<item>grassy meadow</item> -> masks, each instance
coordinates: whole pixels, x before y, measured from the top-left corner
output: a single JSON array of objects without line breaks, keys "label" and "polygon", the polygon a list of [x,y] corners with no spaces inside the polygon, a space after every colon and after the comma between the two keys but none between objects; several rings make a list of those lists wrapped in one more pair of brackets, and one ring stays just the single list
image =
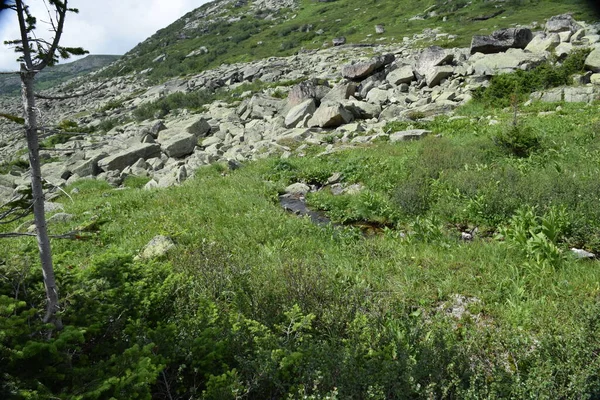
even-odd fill
[{"label": "grassy meadow", "polygon": [[[267,398],[311,399],[492,398],[597,398],[600,394],[599,323],[600,269],[596,260],[577,260],[569,251],[570,246],[600,252],[600,148],[598,104],[532,104],[499,110],[474,101],[448,117],[388,124],[388,129],[427,128],[433,133],[420,142],[380,143],[322,155],[319,145],[306,149],[307,156],[252,162],[233,172],[220,164],[204,168],[182,186],[162,190],[140,191],[143,179],[129,178],[124,189],[116,190],[99,181],[81,181],[66,190],[79,192],[58,199],[75,219],[49,226],[54,235],[80,228],[79,240],[52,240],[55,264],[61,291],[65,329],[46,338],[47,330],[35,315],[45,305],[34,238],[4,239],[0,242],[0,366],[2,398],[200,398],[204,399]],[[288,184],[302,181],[322,188],[306,197],[310,206],[326,213],[336,225],[321,226],[286,212],[278,205],[278,196]],[[177,246],[160,259],[135,260],[143,246],[159,233],[171,237]],[[342,185],[362,184],[361,193],[334,196],[325,182],[333,173],[340,173]],[[365,235],[356,222],[367,222],[383,227],[373,235]],[[461,241],[461,232],[474,232],[473,241]],[[15,224],[1,228],[6,231],[17,229]]]}]

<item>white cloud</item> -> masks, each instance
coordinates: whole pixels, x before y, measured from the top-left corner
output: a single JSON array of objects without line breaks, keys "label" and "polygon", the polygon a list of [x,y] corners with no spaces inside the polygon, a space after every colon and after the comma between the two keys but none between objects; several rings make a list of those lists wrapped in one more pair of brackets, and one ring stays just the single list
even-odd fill
[{"label": "white cloud", "polygon": [[[75,47],[81,46],[93,54],[123,54],[150,36],[158,30],[167,26],[188,12],[208,2],[208,0],[102,0],[69,0],[69,7],[79,8],[79,14],[69,14],[66,20],[64,33],[60,45]],[[0,41],[16,39],[19,35],[15,14],[11,12],[4,12],[0,19]],[[0,44],[0,70],[15,70],[19,67],[16,61],[17,55],[5,45]],[[49,19],[42,0],[28,0],[30,8],[38,18],[38,30],[39,34],[45,33],[46,28],[41,21]]]}]

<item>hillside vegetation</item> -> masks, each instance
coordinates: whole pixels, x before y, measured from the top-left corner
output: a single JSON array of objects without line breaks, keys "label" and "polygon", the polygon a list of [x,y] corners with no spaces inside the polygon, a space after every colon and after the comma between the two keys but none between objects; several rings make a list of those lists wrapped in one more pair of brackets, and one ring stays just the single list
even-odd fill
[{"label": "hillside vegetation", "polygon": [[[302,49],[318,49],[325,45],[330,46],[333,38],[344,36],[349,44],[402,43],[403,37],[421,33],[426,29],[439,29],[439,33],[451,34],[440,36],[436,43],[445,47],[468,47],[473,34],[488,34],[496,29],[517,24],[529,25],[533,20],[541,23],[550,16],[570,12],[579,20],[593,20],[593,14],[586,1],[580,0],[557,1],[549,0],[516,0],[502,2],[481,0],[467,1],[443,1],[429,0],[416,2],[408,0],[339,0],[332,2],[317,2],[313,0],[300,0],[298,9],[280,9],[274,12],[252,9],[247,5],[239,7],[227,2],[225,15],[212,20],[208,17],[196,26],[192,23],[197,14],[203,15],[202,10],[208,8],[212,3],[203,6],[156,33],[126,54],[122,62],[104,71],[103,76],[145,71],[153,81],[161,81],[168,77],[197,73],[205,69],[225,63],[246,62],[273,56],[288,56]],[[376,23],[385,26],[385,33],[380,35],[375,34]],[[473,20],[473,18],[490,16],[501,10],[502,14],[486,20]],[[207,51],[189,56],[203,47]]]},{"label": "hillside vegetation", "polygon": [[[117,398],[284,398],[593,398],[600,395],[598,326],[600,270],[596,261],[578,260],[567,249],[573,246],[600,251],[598,192],[600,152],[597,106],[532,104],[518,107],[516,126],[512,109],[485,108],[477,101],[456,112],[461,118],[441,117],[414,125],[431,129],[435,135],[421,142],[385,143],[311,158],[321,147],[307,148],[307,158],[269,159],[232,171],[218,164],[198,171],[196,178],[179,187],[154,191],[139,191],[140,177],[125,182],[129,189],[114,191],[104,181],[82,181],[65,190],[74,194],[59,200],[75,219],[51,225],[53,234],[81,228],[80,241],[53,240],[57,272],[65,301],[63,318],[66,328],[48,341],[34,314],[43,307],[43,290],[36,264],[37,248],[30,238],[1,241],[3,283],[0,295],[2,398],[24,397]],[[309,195],[308,202],[340,225],[320,225],[281,210],[277,196],[288,184],[300,181],[322,186],[333,173],[340,173],[342,185],[361,184],[361,193],[334,196],[328,187]],[[158,259],[135,259],[142,247],[157,233],[174,238],[175,248]],[[515,144],[530,134],[536,138],[525,157],[514,154]],[[465,230],[474,233],[473,241],[459,240]],[[361,226],[380,227],[370,236]],[[405,123],[393,123],[388,129],[406,128]]]},{"label": "hillside vegetation", "polygon": [[[190,154],[202,153],[215,136],[199,137],[188,131],[222,129],[253,110],[251,101],[264,98],[263,109],[309,79],[241,82],[210,92],[195,90],[166,92],[168,84],[148,89],[158,93],[149,101],[137,102],[146,89],[125,92],[127,76],[86,104],[68,103],[72,110],[108,117],[84,132],[73,119],[59,122],[60,135],[44,137],[46,172],[59,175],[65,186],[49,190],[48,217],[56,275],[60,287],[62,330],[40,323],[46,301],[32,219],[0,223],[0,266],[0,399],[329,399],[600,399],[600,226],[600,102],[594,85],[580,82],[599,78],[585,68],[591,49],[582,44],[559,62],[552,57],[511,74],[469,76],[486,83],[474,86],[467,99],[430,115],[425,108],[406,108],[399,114],[344,123],[340,128],[280,128],[311,136],[278,136],[254,158],[214,158],[194,172],[182,157],[166,155],[176,168],[169,187],[160,187],[149,172],[161,153],[150,132],[178,134],[185,129],[193,139]],[[139,72],[160,55],[168,52],[164,61],[153,63],[149,76],[157,80],[223,62],[283,54],[341,35],[358,44],[371,32],[375,23],[385,23],[389,40],[449,22],[456,39],[440,38],[445,43],[465,44],[470,33],[493,30],[498,20],[470,21],[504,7],[502,26],[573,10],[581,3],[543,1],[471,2],[435,2],[437,14],[409,21],[435,3],[339,0],[331,2],[302,2],[299,9],[279,9],[271,20],[243,17],[238,23],[206,25],[204,37],[175,39],[198,9],[133,49],[118,67]],[[124,167],[70,179],[55,155],[64,150],[72,162],[87,162],[113,133],[111,152],[119,156],[119,146],[157,146],[157,154],[137,157]],[[235,42],[225,37],[253,20],[261,30]],[[0,178],[8,180],[26,167],[22,158],[6,165]],[[241,0],[218,17],[248,13],[252,8]],[[264,111],[244,127],[267,122],[286,118]],[[590,89],[583,103],[566,102],[570,90]],[[209,53],[193,58],[184,56],[212,37]],[[412,76],[407,90],[436,91]],[[197,118],[193,125],[176,125],[174,115]],[[536,100],[549,93],[561,93],[553,104]],[[416,132],[421,140],[402,140],[394,136]],[[313,28],[277,32],[310,22]],[[327,31],[313,44],[312,29]],[[206,120],[199,116],[208,111],[222,116]],[[226,52],[204,59],[222,44]],[[298,40],[286,50],[277,46],[289,40]],[[304,211],[290,206],[290,199],[299,201]],[[263,39],[265,47],[247,45]]]}]

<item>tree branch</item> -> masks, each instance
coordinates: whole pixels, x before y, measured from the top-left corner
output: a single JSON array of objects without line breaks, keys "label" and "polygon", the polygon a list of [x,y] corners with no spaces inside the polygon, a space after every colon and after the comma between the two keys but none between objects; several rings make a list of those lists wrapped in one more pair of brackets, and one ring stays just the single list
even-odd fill
[{"label": "tree branch", "polygon": [[48,65],[52,63],[53,58],[56,51],[63,31],[65,18],[68,7],[67,6],[68,0],[65,0],[63,4],[57,2],[55,5],[59,19],[52,45],[51,46],[45,56],[40,62],[35,64],[35,69],[42,69]]}]

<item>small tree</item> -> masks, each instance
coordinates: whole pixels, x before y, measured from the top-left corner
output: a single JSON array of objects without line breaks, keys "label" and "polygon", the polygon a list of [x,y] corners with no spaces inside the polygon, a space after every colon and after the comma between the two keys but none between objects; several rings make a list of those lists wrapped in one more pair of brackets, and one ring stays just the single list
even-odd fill
[{"label": "small tree", "polygon": [[34,219],[37,232],[37,238],[47,300],[46,311],[43,321],[47,323],[53,323],[59,330],[62,326],[61,319],[56,315],[60,308],[58,288],[54,274],[50,242],[47,230],[46,223],[39,151],[37,111],[34,90],[34,82],[36,74],[48,66],[54,65],[61,58],[68,58],[72,55],[82,55],[88,53],[81,48],[63,47],[59,45],[64,26],[66,16],[68,12],[79,12],[73,8],[68,8],[68,0],[44,0],[49,16],[49,24],[52,37],[49,41],[36,35],[37,19],[32,14],[25,0],[14,0],[3,3],[0,8],[15,11],[20,29],[20,38],[4,43],[15,47],[15,51],[20,54],[18,59],[21,63],[19,73],[22,85],[22,94],[24,125],[28,148],[29,161],[31,173],[31,184]]}]

